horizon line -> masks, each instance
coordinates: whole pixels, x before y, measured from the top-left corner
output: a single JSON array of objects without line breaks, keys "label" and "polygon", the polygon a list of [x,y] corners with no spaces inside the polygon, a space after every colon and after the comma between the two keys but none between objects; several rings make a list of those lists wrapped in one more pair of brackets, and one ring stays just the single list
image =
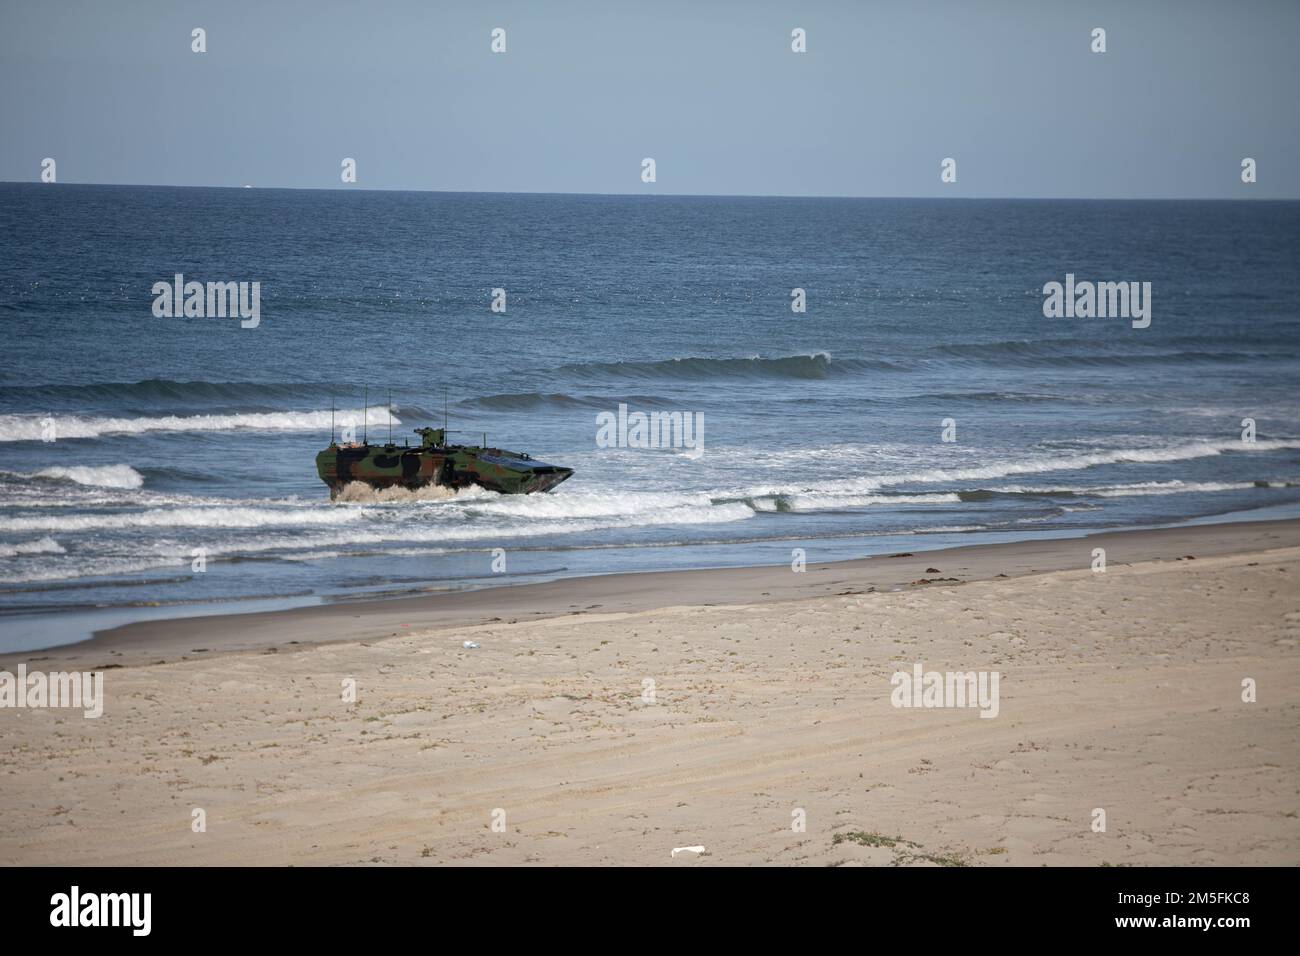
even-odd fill
[{"label": "horizon line", "polygon": [[556,190],[475,190],[348,185],[332,186],[276,186],[148,183],[59,182],[47,183],[36,180],[0,180],[0,185],[65,186],[83,186],[117,188],[216,189],[278,191],[436,193],[455,195],[608,197],[619,198],[781,199],[845,200],[1035,201],[1112,202],[1300,202],[1300,197],[1230,197],[1224,196],[1202,197],[1180,196],[1149,197],[1075,196],[986,196],[791,194],[626,192],[576,192]]}]

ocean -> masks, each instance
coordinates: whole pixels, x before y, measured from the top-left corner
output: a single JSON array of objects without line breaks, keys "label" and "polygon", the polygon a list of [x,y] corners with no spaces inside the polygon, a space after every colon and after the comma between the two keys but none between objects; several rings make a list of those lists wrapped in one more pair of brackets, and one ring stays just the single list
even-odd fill
[{"label": "ocean", "polygon": [[[813,562],[1101,529],[1300,514],[1300,202],[890,200],[481,194],[0,184],[0,319],[7,335],[0,373],[0,652],[83,639],[95,628],[141,618],[387,596],[611,572],[790,563],[798,548]],[[577,471],[552,494],[506,497],[484,491],[331,502],[313,458],[349,418],[373,441],[442,423],[445,397],[449,426]],[[200,282],[260,282],[259,324],[244,329],[237,317],[156,317],[154,285],[179,275]],[[1150,325],[1139,329],[1127,318],[1045,317],[1044,284],[1072,281],[1150,283]],[[623,405],[631,412],[679,412],[703,426],[702,448],[602,447],[597,422]],[[807,311],[792,311],[793,289],[802,289]]]}]

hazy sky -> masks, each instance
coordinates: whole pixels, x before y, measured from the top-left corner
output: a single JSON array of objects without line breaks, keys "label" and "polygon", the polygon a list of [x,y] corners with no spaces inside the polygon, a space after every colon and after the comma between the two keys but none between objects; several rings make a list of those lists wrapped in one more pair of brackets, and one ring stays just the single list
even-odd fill
[{"label": "hazy sky", "polygon": [[[799,0],[486,0],[331,2],[124,0],[0,0],[0,181],[36,181],[43,157],[55,158],[59,182],[339,187],[342,158],[356,158],[360,188],[763,195],[1300,198],[1294,167],[1300,155],[1300,3],[1295,0],[1097,2],[930,0],[803,2]],[[1241,183],[1242,157],[1258,160],[1258,183]],[[191,53],[191,29],[206,28],[208,53]],[[940,161],[957,159],[957,183],[940,183]],[[808,53],[791,53],[791,29],[806,29]],[[492,28],[506,29],[507,53],[490,52]],[[1106,29],[1107,53],[1089,50],[1094,27]],[[657,162],[657,183],[641,183],[642,158]]]}]

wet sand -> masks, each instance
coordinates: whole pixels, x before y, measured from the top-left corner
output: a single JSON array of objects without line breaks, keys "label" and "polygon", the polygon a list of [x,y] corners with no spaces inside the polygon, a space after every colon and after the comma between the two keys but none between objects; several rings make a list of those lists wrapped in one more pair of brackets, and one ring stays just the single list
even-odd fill
[{"label": "wet sand", "polygon": [[38,661],[44,666],[93,666],[176,660],[214,653],[292,648],[299,644],[378,639],[418,628],[518,622],[592,613],[633,612],[678,605],[761,604],[835,595],[846,590],[882,591],[920,586],[914,582],[947,577],[963,582],[1060,570],[1091,568],[1093,548],[1105,548],[1109,565],[1156,560],[1175,560],[1187,554],[1210,556],[1283,546],[1300,546],[1300,519],[1101,533],[1077,538],[1046,538],[820,564],[809,553],[805,573],[793,573],[790,565],[601,575],[513,585],[506,574],[500,587],[380,600],[334,603],[273,611],[148,620],[98,632],[91,640],[37,651],[0,654],[0,667],[12,667],[20,661]]}]

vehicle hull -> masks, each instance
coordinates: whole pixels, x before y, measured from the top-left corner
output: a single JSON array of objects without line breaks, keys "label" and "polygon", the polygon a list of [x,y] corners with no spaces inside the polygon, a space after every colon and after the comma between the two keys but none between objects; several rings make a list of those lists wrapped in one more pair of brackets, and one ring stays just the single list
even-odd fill
[{"label": "vehicle hull", "polygon": [[330,489],[331,498],[336,498],[348,483],[360,482],[377,489],[400,487],[410,490],[431,486],[442,486],[454,489],[477,486],[505,494],[529,494],[551,490],[571,476],[572,469],[535,460],[523,454],[502,449],[472,446],[419,447],[359,444],[341,445],[333,444],[316,455],[317,474]]}]

